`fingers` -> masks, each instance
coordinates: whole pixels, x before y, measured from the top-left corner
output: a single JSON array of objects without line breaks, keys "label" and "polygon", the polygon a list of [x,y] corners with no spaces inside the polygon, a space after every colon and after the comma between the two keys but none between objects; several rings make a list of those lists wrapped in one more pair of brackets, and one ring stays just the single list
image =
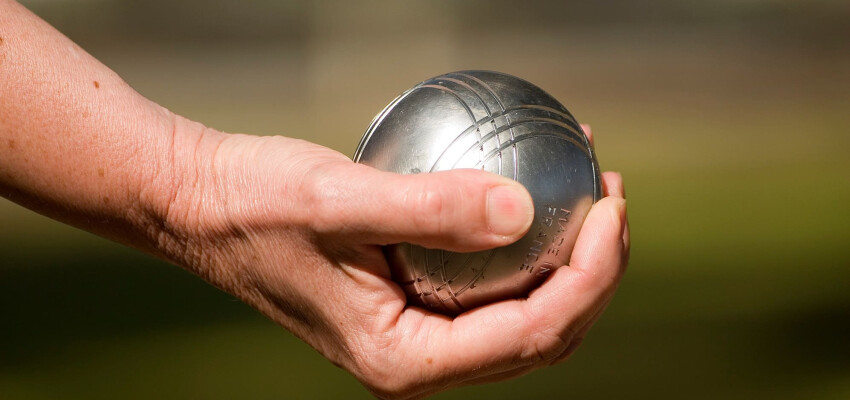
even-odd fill
[{"label": "fingers", "polygon": [[[610,301],[627,264],[629,247],[629,239],[624,187],[619,173],[604,173],[602,177],[605,197],[591,208],[580,231],[569,265],[557,269],[542,286],[531,293],[528,299],[503,301],[472,310],[452,319],[409,306],[392,323],[392,337],[400,338],[392,348],[393,359],[411,367],[401,370],[392,367],[393,363],[379,363],[385,367],[383,385],[372,389],[380,393],[404,393],[416,396],[459,385],[500,380],[527,373],[537,368],[564,360],[573,352]],[[474,214],[477,207],[487,203],[482,194],[501,183],[499,178],[480,174],[472,175],[473,171],[453,171],[440,176],[439,182],[430,182],[428,176],[416,176],[423,181],[403,183],[386,176],[388,183],[400,185],[405,193],[422,193],[448,181],[450,189],[437,189],[439,193],[464,212]],[[384,237],[389,238],[393,235],[419,235],[440,232],[452,237],[452,229],[461,229],[463,225],[449,225],[464,218],[443,218],[438,230],[428,226],[428,221],[417,220],[413,227],[397,227],[391,217],[385,220]],[[415,218],[404,210],[410,195],[393,200],[394,192],[385,188],[380,193],[390,199],[385,205],[410,218]],[[481,230],[488,218],[479,212],[471,221]],[[472,242],[467,237],[455,237],[454,245],[469,247]],[[592,142],[590,127],[582,127]],[[445,208],[440,206],[438,215],[444,216]],[[490,228],[481,237],[494,234]],[[468,184],[473,189],[463,191]]]},{"label": "fingers", "polygon": [[533,206],[530,195],[522,185],[510,179],[477,170],[459,170],[411,175],[401,175],[379,171],[367,166],[349,164],[314,189],[309,220],[317,231],[355,237],[364,243],[382,244],[409,242],[431,248],[442,248],[454,251],[474,251],[509,244],[521,237],[528,229],[533,219]]},{"label": "fingers", "polygon": [[593,206],[585,221],[576,243],[569,265],[556,270],[546,283],[531,293],[527,303],[528,313],[537,319],[541,332],[549,332],[542,336],[545,342],[547,335],[562,346],[541,346],[546,359],[558,357],[580,332],[581,328],[587,323],[603,308],[608,297],[612,294],[624,271],[623,254],[626,250],[623,238],[626,225],[626,201],[620,197],[608,196]]},{"label": "fingers", "polygon": [[556,270],[545,284],[533,292],[527,300],[512,300],[493,304],[464,313],[453,320],[442,318],[410,318],[424,311],[408,308],[398,322],[397,328],[410,332],[412,324],[423,336],[403,343],[397,351],[406,358],[427,360],[416,379],[444,381],[454,377],[466,377],[468,381],[483,381],[520,374],[555,361],[566,352],[571,352],[574,341],[605,305],[620,278],[624,268],[622,254],[624,250],[623,235],[625,227],[625,200],[610,195],[593,206],[582,228],[570,264]]},{"label": "fingers", "polygon": [[563,353],[550,362],[549,365],[555,365],[566,361],[577,349],[581,344],[589,331],[601,316],[613,298],[613,292],[602,304],[598,311],[588,320],[583,327],[577,330],[569,345],[563,352]]},{"label": "fingers", "polygon": [[[624,188],[622,176],[616,172],[606,172],[602,174],[603,192],[607,196],[618,197],[622,199],[626,199],[626,193]],[[630,233],[628,220],[626,217],[624,230],[622,238],[624,245],[624,253],[623,251],[624,262],[628,261],[630,250]]]},{"label": "fingers", "polygon": [[[603,301],[601,306],[582,328],[576,331],[576,333],[567,349],[551,363],[552,365],[565,361],[575,350],[580,345],[584,338],[595,323],[601,316],[604,310],[613,298],[613,288],[612,293]],[[615,172],[607,172],[602,175],[603,181],[603,189],[607,196],[613,196],[625,199],[625,192],[621,175]],[[627,268],[629,253],[629,228],[627,216],[624,215],[622,241],[623,245],[623,249],[620,254],[621,258],[621,269]]]},{"label": "fingers", "polygon": [[624,199],[626,198],[624,189],[622,176],[616,172],[602,172],[602,178],[603,192],[605,196],[611,196],[618,197]]}]

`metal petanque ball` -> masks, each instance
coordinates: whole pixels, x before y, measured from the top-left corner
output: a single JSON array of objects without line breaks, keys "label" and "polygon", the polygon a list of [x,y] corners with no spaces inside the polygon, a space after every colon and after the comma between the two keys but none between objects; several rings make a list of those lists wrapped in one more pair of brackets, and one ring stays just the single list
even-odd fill
[{"label": "metal petanque ball", "polygon": [[403,243],[387,246],[385,250],[391,269],[392,277],[405,291],[410,303],[452,316],[475,307],[505,299],[524,297],[554,270],[568,262],[580,228],[592,204],[602,197],[599,170],[591,145],[574,117],[555,99],[533,84],[507,74],[485,71],[463,71],[442,75],[422,82],[399,96],[377,115],[364,135],[355,153],[354,161],[388,171],[404,174],[424,173],[461,168],[480,169],[511,178],[523,184],[532,196],[535,210],[534,221],[528,233],[515,243],[501,248],[471,253],[457,253]]}]

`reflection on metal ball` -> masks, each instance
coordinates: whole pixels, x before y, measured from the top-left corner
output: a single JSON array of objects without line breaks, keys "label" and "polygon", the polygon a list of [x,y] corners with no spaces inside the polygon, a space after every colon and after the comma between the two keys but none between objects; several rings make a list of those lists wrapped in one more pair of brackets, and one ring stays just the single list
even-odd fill
[{"label": "reflection on metal ball", "polygon": [[580,227],[592,204],[601,197],[600,175],[592,147],[574,117],[556,100],[539,88],[521,79],[501,73],[485,71],[461,71],[432,78],[408,90],[393,101],[374,119],[357,148],[353,161],[401,174],[423,173],[462,168],[477,168],[511,178],[523,184],[532,196],[535,209],[534,221],[526,236],[509,246],[473,253],[457,253],[436,249],[428,249],[404,243],[388,246],[386,250],[393,278],[406,291],[410,303],[450,315],[496,301],[525,296],[554,270],[568,262]]}]

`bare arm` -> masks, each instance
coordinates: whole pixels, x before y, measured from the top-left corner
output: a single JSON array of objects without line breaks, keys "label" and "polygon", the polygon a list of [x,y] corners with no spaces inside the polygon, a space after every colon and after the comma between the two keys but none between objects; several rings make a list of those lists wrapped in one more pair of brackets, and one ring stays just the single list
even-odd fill
[{"label": "bare arm", "polygon": [[472,310],[453,319],[407,305],[401,289],[391,281],[380,244],[406,242],[458,251],[474,251],[512,243],[529,229],[533,213],[530,197],[520,184],[499,176],[469,169],[403,177],[352,163],[346,156],[308,142],[280,137],[257,137],[221,133],[184,119],[141,97],[116,75],[55,30],[12,0],[0,0],[0,194],[46,215],[155,254],[185,268],[252,305],[360,379],[375,394],[386,397],[418,397],[460,385],[504,379],[563,360],[571,354],[611,298],[628,260],[629,239],[622,182],[618,174],[603,174],[606,197],[593,206],[583,226],[568,267],[559,268],[529,298],[505,301]]},{"label": "bare arm", "polygon": [[[169,203],[172,188],[179,171],[175,129],[188,125],[169,112],[139,95],[115,74],[53,28],[12,0],[0,0],[0,176],[0,194],[26,206],[52,217],[151,251],[155,250],[154,238],[139,234],[150,230]],[[179,140],[193,140],[187,135]]]}]

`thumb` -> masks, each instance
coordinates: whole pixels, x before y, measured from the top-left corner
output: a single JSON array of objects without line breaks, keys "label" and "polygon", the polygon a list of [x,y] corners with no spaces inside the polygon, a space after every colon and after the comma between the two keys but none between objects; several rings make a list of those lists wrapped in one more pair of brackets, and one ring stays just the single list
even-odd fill
[{"label": "thumb", "polygon": [[533,205],[530,195],[522,185],[508,178],[478,170],[457,170],[411,175],[402,175],[381,171],[361,164],[348,164],[337,171],[328,179],[322,179],[322,187],[313,198],[311,224],[319,232],[356,236],[361,243],[382,244],[407,242],[431,248],[440,248],[452,251],[475,251],[509,244],[518,239],[529,229],[533,218]]}]

